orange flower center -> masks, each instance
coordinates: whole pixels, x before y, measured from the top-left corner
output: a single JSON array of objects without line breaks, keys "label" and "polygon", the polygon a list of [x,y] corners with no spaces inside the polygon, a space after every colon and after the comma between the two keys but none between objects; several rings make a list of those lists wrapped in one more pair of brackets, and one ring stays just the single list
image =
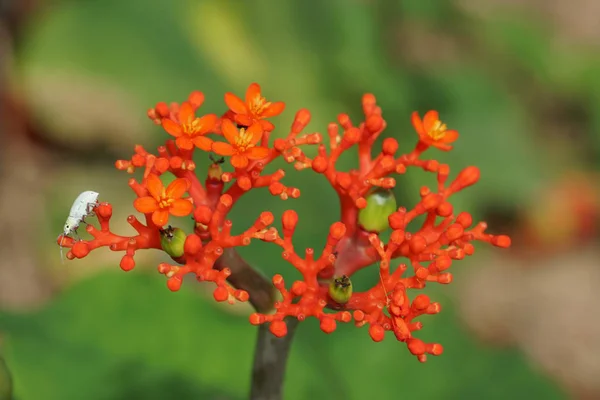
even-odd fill
[{"label": "orange flower center", "polygon": [[268,108],[271,104],[271,102],[267,102],[265,98],[259,95],[256,95],[248,105],[251,112],[254,116],[260,116],[266,108]]},{"label": "orange flower center", "polygon": [[167,208],[169,208],[174,201],[175,200],[166,196],[166,190],[164,187],[162,190],[161,196],[157,199],[156,199],[158,203],[158,207],[162,209]]},{"label": "orange flower center", "polygon": [[192,136],[199,132],[200,131],[202,127],[201,122],[199,118],[194,118],[194,119],[185,123],[182,123],[181,126],[183,133]]},{"label": "orange flower center", "polygon": [[238,135],[237,135],[234,146],[236,147],[238,151],[243,152],[244,152],[248,149],[253,147],[255,146],[251,143],[252,141],[252,134],[248,132],[245,128],[241,128]]},{"label": "orange flower center", "polygon": [[437,120],[433,125],[429,131],[427,132],[429,137],[433,140],[436,141],[440,140],[445,136],[447,128],[446,124],[444,124],[439,120]]}]

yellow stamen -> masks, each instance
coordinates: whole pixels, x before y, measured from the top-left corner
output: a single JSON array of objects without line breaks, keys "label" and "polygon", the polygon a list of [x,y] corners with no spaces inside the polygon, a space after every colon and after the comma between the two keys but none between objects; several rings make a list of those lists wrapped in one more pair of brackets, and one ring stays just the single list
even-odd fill
[{"label": "yellow stamen", "polygon": [[181,125],[183,133],[192,136],[199,132],[202,127],[199,117],[185,123],[182,123]]},{"label": "yellow stamen", "polygon": [[169,208],[174,201],[174,199],[168,198],[166,195],[166,188],[163,188],[160,196],[158,200],[157,198],[158,206],[160,208]]},{"label": "yellow stamen", "polygon": [[259,95],[258,95],[253,98],[251,103],[249,105],[250,111],[256,116],[258,116],[262,114],[264,110],[270,106],[272,102],[267,102],[265,98]]},{"label": "yellow stamen", "polygon": [[447,128],[446,124],[443,124],[440,120],[436,120],[433,126],[428,132],[428,136],[435,141],[441,140],[445,135],[446,133]]},{"label": "yellow stamen", "polygon": [[252,140],[252,134],[245,129],[246,128],[241,128],[238,135],[237,135],[234,146],[240,151],[243,152],[250,148],[254,147],[255,146],[251,144]]}]

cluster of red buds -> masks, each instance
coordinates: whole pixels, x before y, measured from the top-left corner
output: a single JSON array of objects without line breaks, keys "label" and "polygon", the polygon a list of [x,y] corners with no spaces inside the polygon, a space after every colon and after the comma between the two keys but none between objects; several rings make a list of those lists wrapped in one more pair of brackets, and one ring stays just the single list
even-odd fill
[{"label": "cluster of red buds", "polygon": [[[179,290],[185,275],[194,274],[198,280],[215,282],[214,298],[218,301],[251,301],[256,294],[232,286],[232,268],[217,268],[216,264],[226,249],[249,245],[255,239],[281,246],[282,258],[298,270],[303,278],[288,286],[281,275],[274,275],[272,282],[281,295],[269,312],[252,313],[249,321],[255,325],[270,323],[270,332],[279,337],[287,334],[286,316],[302,320],[309,316],[319,318],[321,330],[332,333],[339,322],[353,322],[358,326],[368,325],[369,334],[374,341],[382,341],[389,330],[422,362],[428,354],[442,354],[441,344],[427,344],[412,335],[423,326],[416,317],[440,312],[441,306],[422,293],[410,300],[408,289],[423,289],[428,282],[450,283],[453,277],[448,271],[453,261],[474,253],[473,241],[483,241],[499,247],[510,247],[509,236],[485,234],[486,223],[473,224],[472,216],[466,212],[456,213],[448,200],[451,195],[477,182],[480,170],[468,166],[449,184],[449,165],[421,158],[421,154],[431,146],[447,152],[459,134],[441,122],[436,111],[428,111],[422,119],[416,112],[412,116],[412,123],[418,135],[416,147],[407,154],[398,155],[398,141],[393,138],[383,139],[380,153],[373,155],[373,147],[386,126],[374,95],[363,95],[364,122],[354,125],[347,114],[340,114],[337,121],[327,127],[328,145],[320,133],[303,133],[312,116],[305,108],[297,112],[286,137],[269,141],[275,127],[268,119],[283,112],[285,103],[267,101],[261,94],[261,87],[253,82],[242,99],[231,93],[224,95],[228,111],[220,117],[210,114],[199,117],[197,113],[204,100],[203,93],[193,92],[183,104],[159,103],[148,111],[149,118],[173,137],[153,154],[138,145],[131,159],[116,161],[116,167],[131,174],[141,169],[141,181],[131,178],[128,183],[137,196],[133,207],[145,217],[145,225],[132,215],[127,220],[138,233],[132,237],[118,235],[110,231],[111,204],[99,203],[94,210],[99,220],[99,229],[89,224],[86,230],[94,239],[77,241],[60,235],[57,242],[71,248],[67,255],[69,259],[86,257],[96,247],[107,246],[113,251],[125,251],[120,266],[125,272],[134,269],[134,253],[141,249],[161,249],[172,258],[173,263],[161,263],[157,270],[167,277],[167,287],[173,291]],[[286,172],[263,173],[266,166],[280,156],[297,170],[310,169],[326,178],[340,198],[341,220],[331,226],[323,251],[318,255],[309,247],[302,256],[294,250],[293,237],[299,217],[292,209],[283,213],[281,233],[273,226],[274,216],[269,211],[260,214],[253,225],[240,235],[231,235],[232,222],[227,219],[228,213],[242,195],[252,189],[267,187],[270,193],[283,199],[300,197],[300,191],[281,182]],[[437,175],[437,189],[421,188],[421,201],[412,209],[398,208],[392,190],[396,183],[391,174],[404,174],[408,167],[417,167]],[[192,156],[197,149],[229,158],[234,172],[223,172],[223,159],[213,158],[203,185],[197,176]],[[353,291],[351,276],[362,268],[371,268],[379,277],[377,285],[365,292]],[[358,169],[338,171],[335,165],[341,154],[356,145],[358,149]],[[191,216],[195,222],[192,232],[168,225],[170,216]],[[421,215],[426,219],[416,232],[408,232],[407,225]],[[312,159],[301,148],[306,145],[318,145],[316,156]],[[390,240],[385,244],[378,235],[391,227]],[[165,187],[161,177],[168,172],[176,178]],[[406,261],[393,267],[396,257]]]}]

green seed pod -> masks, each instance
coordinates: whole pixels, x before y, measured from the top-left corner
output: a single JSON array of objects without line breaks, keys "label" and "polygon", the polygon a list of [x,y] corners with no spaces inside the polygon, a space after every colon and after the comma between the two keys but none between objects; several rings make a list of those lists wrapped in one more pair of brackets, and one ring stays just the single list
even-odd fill
[{"label": "green seed pod", "polygon": [[177,258],[183,256],[184,252],[184,244],[186,239],[186,235],[184,231],[178,228],[174,228],[169,225],[166,229],[162,229],[160,233],[160,237],[161,245],[162,249],[173,258]]},{"label": "green seed pod", "polygon": [[367,206],[364,208],[359,210],[358,217],[358,222],[361,227],[367,231],[380,233],[389,227],[388,219],[390,215],[396,211],[397,207],[396,199],[393,192],[388,189],[377,188],[366,196]]},{"label": "green seed pod", "polygon": [[340,304],[344,304],[348,302],[352,295],[353,288],[352,283],[349,277],[343,274],[341,277],[334,278],[331,282],[329,286],[329,296],[336,302]]}]

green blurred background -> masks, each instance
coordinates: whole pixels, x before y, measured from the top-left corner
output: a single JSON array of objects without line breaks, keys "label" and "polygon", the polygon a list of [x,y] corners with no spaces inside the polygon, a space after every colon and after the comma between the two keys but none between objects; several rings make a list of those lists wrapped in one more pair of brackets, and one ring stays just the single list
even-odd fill
[{"label": "green blurred background", "polygon": [[[118,267],[120,256],[102,248],[82,260],[61,263],[56,241],[73,198],[83,190],[95,190],[115,206],[114,231],[130,233],[125,217],[134,211],[126,174],[113,169],[115,159],[128,158],[137,142],[152,150],[167,137],[144,116],[147,109],[159,101],[183,101],[192,90],[203,90],[207,99],[202,111],[223,113],[225,91],[242,95],[250,82],[260,82],[268,99],[286,101],[286,111],[275,120],[277,137],[286,134],[297,108],[308,107],[314,115],[308,131],[321,131],[343,111],[359,122],[362,93],[375,93],[389,127],[384,135],[398,138],[402,150],[409,151],[417,140],[410,124],[410,112],[438,109],[444,121],[462,135],[450,154],[431,150],[427,156],[449,163],[454,174],[470,164],[481,168],[481,183],[452,198],[455,208],[489,221],[492,233],[509,233],[517,239],[513,250],[502,252],[482,246],[473,258],[454,264],[454,285],[432,288],[427,292],[444,306],[441,315],[423,317],[424,328],[417,337],[444,344],[445,354],[420,365],[393,337],[373,344],[366,330],[342,325],[333,335],[324,335],[313,320],[300,323],[289,362],[284,398],[382,399],[531,399],[597,398],[594,384],[571,378],[534,357],[516,331],[553,312],[540,306],[507,327],[490,328],[498,337],[482,335],[464,310],[462,293],[478,293],[494,281],[476,285],[468,277],[492,263],[507,266],[503,276],[537,272],[552,249],[567,254],[595,241],[595,230],[582,222],[596,219],[594,194],[583,218],[573,205],[585,190],[595,192],[593,172],[598,165],[600,84],[599,27],[586,19],[593,1],[566,8],[561,2],[527,2],[424,0],[266,0],[244,1],[222,0],[67,0],[52,2],[12,2],[11,18],[3,21],[0,58],[4,72],[0,91],[28,113],[6,112],[2,134],[2,189],[0,214],[4,219],[0,281],[0,353],[11,370],[17,400],[200,399],[243,399],[248,395],[256,329],[247,322],[248,306],[221,306],[212,301],[209,285],[187,282],[179,293],[170,293],[155,267],[164,258],[157,252],[138,253],[136,269],[126,275]],[[301,215],[295,246],[322,248],[329,224],[338,216],[337,198],[322,178],[309,171],[297,172],[281,163],[289,172],[284,183],[301,188],[301,199],[284,201],[271,197],[266,190],[250,192],[235,208],[231,215],[236,230],[245,230],[264,209],[279,215],[290,207]],[[240,252],[268,276],[281,272],[289,279],[296,276],[275,247],[257,242]],[[396,192],[400,204],[414,206],[420,186],[436,184],[434,176],[411,170],[399,179]],[[360,272],[359,288],[367,288],[379,279],[373,269]],[[545,281],[520,289],[509,286],[498,298],[510,298],[513,290],[532,294]],[[353,152],[342,159],[340,169],[354,168]],[[205,156],[197,158],[201,177],[209,163]],[[572,182],[575,174],[580,186],[565,189],[561,182]],[[558,193],[550,208],[548,190]],[[494,313],[494,306],[482,311],[486,318]],[[518,304],[508,315],[520,315]]]}]

